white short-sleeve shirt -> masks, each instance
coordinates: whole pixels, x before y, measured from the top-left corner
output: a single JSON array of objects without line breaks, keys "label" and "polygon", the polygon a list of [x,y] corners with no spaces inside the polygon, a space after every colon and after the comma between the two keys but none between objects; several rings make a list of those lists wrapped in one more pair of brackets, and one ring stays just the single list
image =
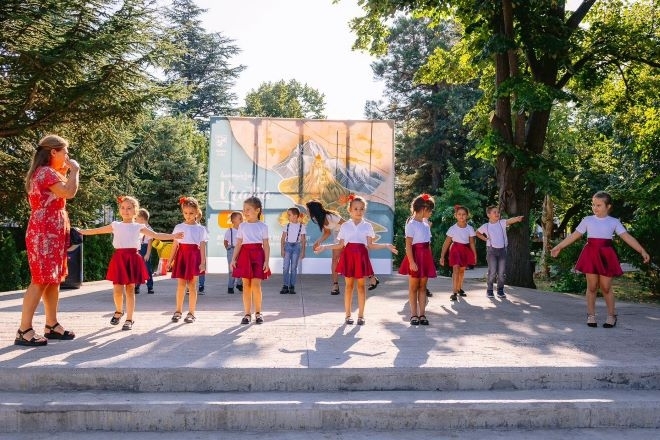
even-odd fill
[{"label": "white short-sleeve shirt", "polygon": [[300,223],[289,223],[283,227],[283,232],[286,237],[286,241],[290,243],[294,243],[299,242],[302,236],[306,235],[306,229],[304,224]]},{"label": "white short-sleeve shirt", "polygon": [[423,221],[418,221],[413,219],[406,224],[405,229],[405,237],[412,237],[412,244],[423,243],[427,243],[431,241],[431,234],[430,227],[428,223]]},{"label": "white short-sleeve shirt", "polygon": [[260,221],[255,222],[244,222],[239,225],[238,229],[237,238],[242,239],[242,244],[263,244],[263,240],[267,240],[269,238],[268,233],[268,228],[266,224]]},{"label": "white short-sleeve shirt", "polygon": [[619,219],[609,216],[603,217],[599,217],[592,215],[583,218],[579,225],[577,226],[576,231],[582,234],[586,234],[588,238],[612,239],[614,233],[620,235],[628,231],[621,223]]},{"label": "white short-sleeve shirt", "polygon": [[208,242],[208,233],[205,227],[197,223],[193,224],[180,223],[174,227],[173,234],[180,232],[184,233],[183,239],[176,240],[179,244],[188,244],[199,245],[203,242]]},{"label": "white short-sleeve shirt", "polygon": [[487,240],[486,244],[487,246],[500,249],[506,247],[508,243],[506,232],[507,224],[507,219],[502,219],[497,222],[493,223],[489,222],[484,224],[478,228],[477,232],[478,232],[487,236]]},{"label": "white short-sleeve shirt", "polygon": [[225,231],[224,239],[228,242],[230,247],[235,247],[237,242],[238,236],[237,237],[238,231],[238,229],[232,228],[228,228],[226,232]]},{"label": "white short-sleeve shirt", "polygon": [[341,225],[338,236],[339,240],[344,240],[344,244],[353,243],[359,243],[367,245],[367,237],[375,238],[375,233],[372,224],[363,220],[356,225],[351,219]]},{"label": "white short-sleeve shirt", "polygon": [[452,241],[463,244],[470,244],[470,237],[476,236],[474,229],[470,224],[466,225],[466,227],[462,228],[455,224],[449,228],[446,235],[452,238]]},{"label": "white short-sleeve shirt", "polygon": [[111,223],[113,234],[113,239],[112,244],[115,249],[120,249],[131,248],[140,249],[141,245],[140,240],[141,231],[144,227],[144,225],[136,222],[131,223],[127,223],[119,221],[114,221]]},{"label": "white short-sleeve shirt", "polygon": [[324,225],[324,228],[334,232],[338,231],[340,227],[340,222],[342,219],[342,217],[338,215],[332,214],[327,214],[326,217],[327,225]]}]

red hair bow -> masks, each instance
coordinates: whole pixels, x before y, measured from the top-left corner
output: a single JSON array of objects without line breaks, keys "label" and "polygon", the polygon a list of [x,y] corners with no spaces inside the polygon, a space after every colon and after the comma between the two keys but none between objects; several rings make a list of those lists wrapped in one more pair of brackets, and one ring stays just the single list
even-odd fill
[{"label": "red hair bow", "polygon": [[117,202],[121,204],[124,201],[125,197],[123,196],[118,196],[117,198]]},{"label": "red hair bow", "polygon": [[421,195],[421,197],[424,201],[428,201],[430,199],[430,195],[425,193]]},{"label": "red hair bow", "polygon": [[180,205],[184,204],[187,200],[187,197],[180,197],[179,199],[179,203]]},{"label": "red hair bow", "polygon": [[459,209],[461,206],[461,205],[456,204],[455,206],[454,204],[454,209],[455,211]]},{"label": "red hair bow", "polygon": [[348,195],[348,201],[351,202],[356,198],[355,194],[352,194],[352,193]]}]

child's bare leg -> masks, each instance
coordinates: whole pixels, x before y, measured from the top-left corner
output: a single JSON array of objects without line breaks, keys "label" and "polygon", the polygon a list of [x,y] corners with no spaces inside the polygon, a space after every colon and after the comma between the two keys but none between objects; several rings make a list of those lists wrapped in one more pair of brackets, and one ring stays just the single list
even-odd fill
[{"label": "child's bare leg", "polygon": [[123,300],[124,286],[119,284],[113,284],[113,299],[115,306],[115,311],[122,313],[123,313]]},{"label": "child's bare leg", "polygon": [[615,301],[613,292],[612,288],[612,284],[613,278],[604,276],[599,276],[599,284],[601,292],[606,303],[607,308],[608,312],[608,316],[612,316],[616,315]]},{"label": "child's bare leg", "polygon": [[419,278],[416,278],[409,276],[409,295],[410,313],[411,317],[414,316],[418,316],[418,306],[417,308],[418,300],[418,290],[420,289]]},{"label": "child's bare leg", "polygon": [[595,315],[595,307],[596,299],[599,283],[599,274],[585,274],[587,283],[586,293],[587,311],[588,315]]},{"label": "child's bare leg", "polygon": [[358,305],[358,317],[364,317],[364,312],[366,301],[366,295],[365,278],[358,278],[357,281]]},{"label": "child's bare leg", "polygon": [[183,305],[185,296],[186,280],[181,278],[177,279],[176,302],[176,308],[175,312],[182,313]]},{"label": "child's bare leg", "polygon": [[262,310],[262,294],[261,279],[252,279],[252,300],[254,304],[255,312],[260,314]]},{"label": "child's bare leg", "polygon": [[188,281],[189,299],[189,312],[194,315],[196,311],[196,304],[198,296],[197,285],[198,287],[198,276],[193,276],[192,280]]},{"label": "child's bare leg", "polygon": [[458,273],[457,280],[458,278],[457,287],[457,291],[462,289],[465,271],[466,268],[464,267],[458,267]]},{"label": "child's bare leg", "polygon": [[341,250],[339,249],[333,249],[332,252],[331,268],[333,284],[338,282],[339,278],[339,274],[336,272],[336,268],[338,263],[339,258],[341,254]]},{"label": "child's bare leg", "polygon": [[133,321],[133,315],[135,308],[135,284],[129,284],[125,286],[126,294],[126,319],[132,321]]},{"label": "child's bare leg", "polygon": [[344,297],[345,301],[345,316],[347,317],[351,316],[352,306],[352,297],[354,285],[354,278],[350,277],[345,277],[345,292]]},{"label": "child's bare leg", "polygon": [[418,304],[419,316],[425,316],[426,298],[426,290],[427,282],[428,278],[419,278],[419,286],[417,291],[415,300]]},{"label": "child's bare leg", "polygon": [[252,301],[252,279],[243,278],[243,293],[244,315],[251,315]]},{"label": "child's bare leg", "polygon": [[455,265],[452,269],[452,275],[453,293],[457,293],[460,288],[459,279],[459,274],[460,266]]}]

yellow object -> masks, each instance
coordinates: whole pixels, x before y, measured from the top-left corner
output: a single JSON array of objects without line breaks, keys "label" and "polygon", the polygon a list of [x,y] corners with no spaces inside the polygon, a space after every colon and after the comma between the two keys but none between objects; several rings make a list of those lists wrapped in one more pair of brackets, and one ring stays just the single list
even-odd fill
[{"label": "yellow object", "polygon": [[160,259],[169,259],[171,253],[172,247],[172,242],[164,242],[155,238],[152,242],[152,248],[156,249],[157,252]]}]

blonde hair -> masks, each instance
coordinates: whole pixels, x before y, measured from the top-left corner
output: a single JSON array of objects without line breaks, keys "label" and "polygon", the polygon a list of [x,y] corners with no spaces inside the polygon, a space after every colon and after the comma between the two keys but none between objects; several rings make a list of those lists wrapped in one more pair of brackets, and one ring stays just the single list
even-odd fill
[{"label": "blonde hair", "polygon": [[189,207],[195,209],[196,213],[196,219],[201,219],[202,215],[202,212],[198,201],[193,197],[186,197],[184,196],[179,199],[179,203],[182,209],[185,207]]},{"label": "blonde hair", "polygon": [[139,202],[135,197],[131,196],[118,196],[117,199],[119,206],[122,203],[126,201],[130,203],[134,208],[137,216],[139,214],[140,210]]},{"label": "blonde hair", "polygon": [[46,166],[50,164],[51,156],[51,150],[55,150],[58,151],[69,146],[69,142],[65,139],[57,135],[52,134],[45,136],[38,142],[36,150],[32,158],[29,170],[26,175],[25,182],[26,193],[30,191],[32,177],[37,168],[42,166]]},{"label": "blonde hair", "polygon": [[148,222],[150,218],[150,214],[147,209],[143,208],[140,208],[137,213],[137,216],[143,218]]}]

